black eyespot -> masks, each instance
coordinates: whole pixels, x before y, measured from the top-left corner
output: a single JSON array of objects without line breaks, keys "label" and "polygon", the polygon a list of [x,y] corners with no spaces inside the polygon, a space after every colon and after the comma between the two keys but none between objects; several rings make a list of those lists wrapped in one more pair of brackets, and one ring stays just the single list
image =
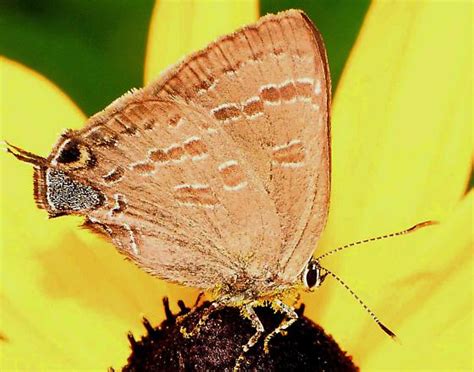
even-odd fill
[{"label": "black eyespot", "polygon": [[65,145],[56,159],[58,163],[67,164],[73,163],[79,161],[81,157],[81,153],[78,142],[74,140],[69,140]]},{"label": "black eyespot", "polygon": [[96,159],[88,146],[84,144],[79,140],[71,138],[63,142],[53,160],[53,166],[55,162],[62,165],[65,169],[72,170],[86,168],[86,167],[90,168],[96,165]]},{"label": "black eyespot", "polygon": [[306,284],[308,287],[309,288],[313,288],[316,284],[318,280],[319,272],[318,274],[318,269],[314,268],[311,268],[307,271],[306,276]]}]

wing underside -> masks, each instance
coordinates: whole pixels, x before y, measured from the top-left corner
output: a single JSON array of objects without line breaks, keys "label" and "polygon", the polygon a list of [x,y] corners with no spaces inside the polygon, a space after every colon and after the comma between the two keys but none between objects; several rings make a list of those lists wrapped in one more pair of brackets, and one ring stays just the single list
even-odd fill
[{"label": "wing underside", "polygon": [[264,17],[254,25],[246,27],[211,44],[207,48],[188,57],[155,82],[141,90],[132,91],[90,119],[84,129],[70,133],[57,144],[56,151],[64,147],[64,142],[76,138],[94,151],[94,168],[76,169],[75,176],[101,188],[107,201],[101,208],[87,212],[87,225],[109,237],[120,250],[147,271],[172,281],[206,289],[244,273],[259,279],[277,275],[285,282],[293,283],[311,255],[326,221],[330,183],[330,141],[329,125],[330,81],[325,52],[320,36],[303,13],[295,10]]}]

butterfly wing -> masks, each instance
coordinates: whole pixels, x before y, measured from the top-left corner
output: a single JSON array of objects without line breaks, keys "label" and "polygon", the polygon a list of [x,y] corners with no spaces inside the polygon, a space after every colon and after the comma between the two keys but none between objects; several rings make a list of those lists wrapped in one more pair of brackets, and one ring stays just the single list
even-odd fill
[{"label": "butterfly wing", "polygon": [[[331,94],[329,71],[325,49],[320,35],[311,22],[301,11],[293,10],[261,18],[259,22],[222,38],[211,44],[207,48],[188,57],[182,62],[168,71],[164,76],[145,89],[153,95],[160,97],[176,97],[200,105],[208,111],[244,154],[245,158],[255,171],[274,205],[280,221],[281,237],[281,247],[273,253],[278,257],[278,264],[273,270],[286,281],[294,282],[312,254],[326,221],[328,210],[330,186],[330,117],[329,113]],[[254,257],[259,265],[270,248],[267,246]]]},{"label": "butterfly wing", "polygon": [[130,92],[90,119],[84,129],[65,133],[49,157],[36,171],[36,197],[40,206],[47,208],[51,215],[74,213],[87,216],[86,226],[109,237],[120,250],[147,271],[169,280],[206,289],[220,283],[232,283],[241,275],[257,281],[276,280],[289,284],[294,282],[312,253],[325,222],[328,208],[330,168],[329,126],[330,83],[324,47],[318,33],[300,11],[290,11],[264,17],[258,23],[224,37],[170,69],[162,78],[143,89]]}]

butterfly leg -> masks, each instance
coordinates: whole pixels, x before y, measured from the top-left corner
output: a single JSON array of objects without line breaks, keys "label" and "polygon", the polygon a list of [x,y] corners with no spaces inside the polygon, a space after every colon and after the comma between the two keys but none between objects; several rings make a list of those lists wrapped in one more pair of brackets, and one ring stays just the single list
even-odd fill
[{"label": "butterfly leg", "polygon": [[193,308],[197,308],[200,302],[204,296],[205,293],[202,290],[198,295],[195,301]]},{"label": "butterfly leg", "polygon": [[[200,329],[206,322],[210,315],[214,312],[220,310],[228,305],[228,299],[226,298],[221,299],[221,300],[213,302],[205,311],[201,317],[198,322],[191,331],[188,331],[183,325],[180,330],[182,335],[186,338],[190,338],[195,336],[199,333]],[[178,321],[180,323],[188,316],[193,313],[196,308],[195,308],[180,318]]]},{"label": "butterfly leg", "polygon": [[200,291],[198,295],[193,306],[189,311],[184,314],[177,317],[177,323],[179,324],[183,322],[188,316],[192,314],[196,311],[201,300],[204,296],[204,292]]},{"label": "butterfly leg", "polygon": [[324,271],[323,271],[320,276],[320,280],[319,285],[320,287],[321,285],[324,281],[328,275],[328,272]]},{"label": "butterfly leg", "polygon": [[284,334],[284,330],[286,329],[298,319],[298,316],[294,309],[286,304],[279,300],[275,300],[272,304],[272,308],[276,311],[283,313],[285,317],[278,327],[276,328],[265,337],[264,344],[264,349],[265,353],[269,353],[269,348],[268,344],[273,337],[279,333]]},{"label": "butterfly leg", "polygon": [[296,295],[292,304],[292,306],[294,309],[300,300],[301,298],[301,293],[298,292]]},{"label": "butterfly leg", "polygon": [[237,357],[236,363],[234,367],[234,372],[239,370],[241,364],[245,358],[245,353],[257,343],[264,331],[263,325],[255,312],[254,307],[258,303],[252,302],[243,306],[241,311],[243,316],[251,321],[251,323],[255,331],[254,335],[250,338],[246,344],[242,346],[242,351],[238,358]]}]

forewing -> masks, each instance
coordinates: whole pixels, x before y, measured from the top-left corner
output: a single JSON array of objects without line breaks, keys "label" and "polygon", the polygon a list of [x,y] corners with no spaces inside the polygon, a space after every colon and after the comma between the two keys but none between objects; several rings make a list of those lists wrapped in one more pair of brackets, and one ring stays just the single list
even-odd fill
[{"label": "forewing", "polygon": [[[329,201],[330,179],[330,135],[329,112],[331,94],[329,73],[325,49],[319,33],[301,11],[288,11],[279,14],[263,17],[257,24],[246,27],[211,44],[205,49],[187,58],[146,89],[151,95],[161,97],[179,97],[187,102],[193,102],[204,107],[230,137],[243,153],[245,158],[255,171],[276,209],[281,226],[281,249],[273,252],[279,259],[273,270],[287,281],[294,281],[311,255],[326,221]],[[254,259],[261,263],[270,246],[256,252]]]}]

